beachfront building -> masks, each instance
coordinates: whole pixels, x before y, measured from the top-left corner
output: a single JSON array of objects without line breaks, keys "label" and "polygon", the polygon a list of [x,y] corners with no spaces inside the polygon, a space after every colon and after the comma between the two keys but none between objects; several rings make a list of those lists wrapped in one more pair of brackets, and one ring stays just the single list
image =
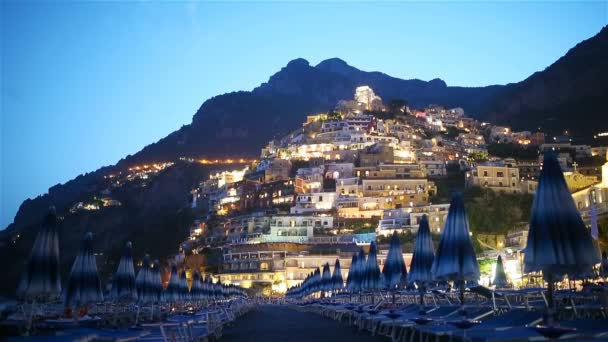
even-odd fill
[{"label": "beachfront building", "polygon": [[[257,249],[241,250],[228,250],[224,253],[220,270],[215,276],[222,284],[231,284],[246,288],[257,286],[266,287],[276,293],[284,293],[287,288],[299,284],[312,272],[328,263],[333,274],[336,258],[340,261],[342,279],[346,281],[351,262],[351,256],[358,251],[358,246],[349,242],[332,246],[325,246],[303,245],[297,248],[283,244],[279,245],[271,244]],[[381,269],[385,263],[388,250],[380,249],[377,256],[379,265]],[[412,254],[408,253],[403,254],[406,265],[410,265]],[[275,249],[279,247],[285,248],[281,250]]]}]

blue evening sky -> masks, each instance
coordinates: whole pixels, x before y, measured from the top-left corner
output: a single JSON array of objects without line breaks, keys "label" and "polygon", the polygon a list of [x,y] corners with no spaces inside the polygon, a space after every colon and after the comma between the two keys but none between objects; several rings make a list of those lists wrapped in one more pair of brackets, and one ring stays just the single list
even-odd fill
[{"label": "blue evening sky", "polygon": [[475,86],[519,81],[549,65],[577,43],[596,34],[608,21],[607,2],[508,2],[485,3],[476,2],[300,3],[252,3],[136,2],[1,2],[1,14],[0,229],[11,223],[21,201],[46,192],[49,187],[116,161],[190,122],[193,114],[206,98],[230,91],[252,89],[294,58],[302,57],[315,64],[327,58],[338,57],[363,70],[378,70],[400,78],[443,79],[450,85]]}]

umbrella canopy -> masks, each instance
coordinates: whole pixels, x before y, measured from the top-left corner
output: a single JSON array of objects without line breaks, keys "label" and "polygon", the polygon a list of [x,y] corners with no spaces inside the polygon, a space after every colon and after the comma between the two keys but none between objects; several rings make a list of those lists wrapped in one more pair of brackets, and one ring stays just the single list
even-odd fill
[{"label": "umbrella canopy", "polygon": [[356,283],[355,281],[356,286],[355,289],[356,291],[360,291],[364,289],[365,284],[366,268],[366,257],[364,252],[363,249],[360,249],[357,257],[357,261],[355,269],[355,277]]},{"label": "umbrella canopy", "polygon": [[135,274],[132,256],[132,243],[127,241],[123,254],[121,258],[115,275],[113,279],[110,297],[116,300],[124,300],[133,301],[137,300],[137,291],[135,283]]},{"label": "umbrella canopy", "polygon": [[380,289],[382,286],[382,281],[381,274],[377,259],[377,250],[376,243],[372,241],[370,245],[370,249],[365,265],[365,289],[371,290]]},{"label": "umbrella canopy", "polygon": [[332,284],[331,273],[329,263],[326,263],[323,267],[321,283],[321,287],[323,291],[331,291],[333,286]]},{"label": "umbrella canopy", "polygon": [[497,287],[504,287],[508,286],[508,282],[506,274],[504,268],[503,264],[502,257],[499,255],[497,259],[495,272],[495,276],[492,282],[492,284],[496,286]]},{"label": "umbrella canopy", "polygon": [[142,266],[139,271],[135,280],[137,291],[138,298],[138,302],[143,303],[152,303],[158,300],[157,290],[154,284],[152,267],[149,255],[146,254],[143,261]]},{"label": "umbrella canopy", "polygon": [[182,270],[180,274],[179,281],[179,288],[180,298],[183,300],[189,300],[190,298],[190,293],[189,289],[185,270]]},{"label": "umbrella canopy", "polygon": [[408,277],[408,282],[415,283],[420,286],[433,280],[431,270],[435,256],[433,243],[432,240],[428,220],[426,215],[423,215],[419,225],[414,248],[412,260],[410,266],[410,271]]},{"label": "umbrella canopy", "polygon": [[92,233],[88,231],[85,235],[80,253],[76,258],[72,267],[64,297],[64,306],[83,306],[93,302],[103,301],[102,289],[95,258],[92,252]]},{"label": "umbrella canopy", "polygon": [[47,297],[58,297],[61,293],[61,284],[59,268],[59,247],[57,229],[58,222],[54,207],[51,207],[43,222],[42,228],[36,238],[25,270],[22,276],[17,292],[20,297],[30,298]]},{"label": "umbrella canopy", "polygon": [[547,153],[544,157],[544,161],[532,207],[529,233],[526,247],[524,251],[524,272],[543,271],[543,277],[551,282],[560,279],[566,274],[572,277],[586,276],[592,273],[594,265],[600,263],[600,257],[594,245],[593,240],[576,207],[566,183],[558,161],[554,153]]},{"label": "umbrella canopy", "polygon": [[341,273],[341,269],[339,259],[336,259],[334,267],[334,270],[331,279],[332,286],[332,290],[337,291],[338,291],[342,290],[344,285],[343,282],[343,278]]},{"label": "umbrella canopy", "polygon": [[434,259],[431,271],[435,279],[461,282],[468,281],[477,281],[480,275],[479,267],[470,237],[469,226],[462,195],[461,193],[455,193],[452,197],[447,218],[438,248],[437,253]]},{"label": "umbrella canopy", "polygon": [[400,283],[402,278],[407,275],[406,267],[403,258],[401,244],[399,237],[396,231],[394,231],[390,241],[390,245],[388,253],[382,272],[384,276],[385,285],[390,288],[394,288]]},{"label": "umbrella canopy", "polygon": [[358,256],[355,252],[352,256],[346,283],[347,290],[351,291],[355,291],[357,286],[356,282],[358,281],[356,278],[357,266],[358,260]]},{"label": "umbrella canopy", "polygon": [[313,274],[312,283],[312,292],[317,292],[322,290],[322,279],[321,270],[318,268],[316,268]]},{"label": "umbrella canopy", "polygon": [[177,266],[172,264],[170,277],[168,285],[164,292],[163,300],[167,302],[176,302],[181,299],[180,290],[180,283],[179,276],[177,270]]},{"label": "umbrella canopy", "polygon": [[152,273],[153,274],[152,281],[153,287],[155,291],[156,302],[160,302],[162,300],[163,286],[162,282],[161,267],[159,260],[155,260],[153,264]]},{"label": "umbrella canopy", "polygon": [[191,298],[194,300],[199,300],[203,299],[203,285],[202,285],[200,273],[196,270],[193,276],[192,284],[190,294],[191,292]]}]

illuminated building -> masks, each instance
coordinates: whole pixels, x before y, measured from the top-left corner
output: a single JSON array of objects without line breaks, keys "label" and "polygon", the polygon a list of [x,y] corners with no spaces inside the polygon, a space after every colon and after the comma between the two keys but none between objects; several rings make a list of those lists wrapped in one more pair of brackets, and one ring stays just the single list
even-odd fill
[{"label": "illuminated building", "polygon": [[295,189],[296,193],[300,194],[309,193],[316,193],[322,191],[323,184],[324,168],[323,166],[317,166],[319,167],[303,168],[298,169],[295,179]]},{"label": "illuminated building", "polygon": [[377,143],[360,152],[359,154],[360,166],[364,167],[367,166],[375,166],[381,164],[391,164],[395,161],[393,148],[386,144],[381,143]]},{"label": "illuminated building", "polygon": [[382,107],[382,100],[379,96],[375,95],[375,94],[371,87],[367,86],[360,86],[355,89],[355,94],[354,98],[359,104],[363,105],[366,110],[380,110]]},{"label": "illuminated building", "polygon": [[389,179],[377,179],[365,178],[361,180],[361,192],[362,196],[388,197],[391,196],[393,197],[403,195],[412,195],[421,194],[426,196],[426,200],[428,200],[428,196],[436,194],[436,187],[434,182],[423,179]]},{"label": "illuminated building", "polygon": [[264,182],[271,182],[276,181],[285,180],[289,179],[289,174],[291,170],[292,165],[290,161],[282,159],[275,158],[270,162],[268,166],[264,171]]},{"label": "illuminated building", "polygon": [[379,235],[390,236],[394,231],[401,232],[409,231],[413,233],[417,232],[418,227],[423,215],[427,215],[430,228],[432,233],[440,233],[447,218],[449,204],[434,204],[430,205],[384,210],[382,218],[379,222],[375,232]]},{"label": "illuminated building", "polygon": [[317,192],[313,193],[305,194],[300,194],[296,197],[296,201],[295,205],[291,209],[291,214],[297,214],[328,211],[335,208],[335,204],[337,196],[336,192]]},{"label": "illuminated building", "polygon": [[[357,252],[358,247],[351,243],[340,244],[339,251],[332,249],[324,249],[303,246],[304,250],[274,250],[272,244],[263,247],[263,249],[243,251],[237,250],[230,250],[224,253],[220,272],[214,276],[225,284],[232,284],[246,288],[251,288],[255,286],[266,287],[269,291],[262,294],[270,295],[271,291],[277,293],[284,293],[287,288],[299,284],[312,272],[318,268],[322,268],[328,262],[333,273],[335,261],[339,259],[341,267],[342,277],[345,282],[348,277],[348,273],[350,266],[352,254]],[[378,263],[381,269],[386,261],[387,250],[381,250],[378,254]],[[407,266],[411,261],[411,254],[404,253],[403,256]]]},{"label": "illuminated building", "polygon": [[465,185],[468,187],[477,186],[490,189],[497,192],[516,193],[520,193],[522,190],[520,184],[519,169],[510,165],[501,165],[488,163],[484,165],[477,165],[473,170],[466,173],[465,180]]}]

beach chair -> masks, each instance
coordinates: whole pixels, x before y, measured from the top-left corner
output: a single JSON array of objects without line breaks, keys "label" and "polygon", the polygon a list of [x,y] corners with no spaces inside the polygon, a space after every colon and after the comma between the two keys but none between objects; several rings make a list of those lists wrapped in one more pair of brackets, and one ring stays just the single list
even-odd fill
[{"label": "beach chair", "polygon": [[481,286],[470,287],[470,291],[479,295],[491,301],[493,307],[495,311],[498,311],[497,300],[500,301],[502,300],[508,308],[512,308],[511,307],[510,303],[506,297],[506,296],[499,292],[493,290],[489,288]]},{"label": "beach chair", "polygon": [[495,315],[485,320],[480,324],[471,328],[465,333],[464,331],[457,329],[451,329],[449,336],[449,342],[464,340],[465,334],[467,339],[483,338],[485,336],[499,333],[527,326],[531,326],[540,323],[542,320],[542,311],[532,310],[528,310],[521,308],[515,308],[504,313]]},{"label": "beach chair", "polygon": [[[394,341],[410,341],[415,323],[411,319],[421,316],[420,315],[419,311],[410,315],[403,320],[391,325],[392,326],[391,337]],[[427,310],[423,310],[426,312],[424,316],[435,320],[439,319],[440,320],[449,317],[458,313],[460,309],[460,306],[451,305],[453,306],[445,306],[433,307]]]},{"label": "beach chair", "polygon": [[428,342],[432,340],[439,341],[442,336],[446,336],[451,334],[451,332],[458,329],[446,322],[449,320],[458,320],[461,316],[463,310],[466,311],[466,317],[474,321],[482,320],[494,315],[495,312],[491,306],[468,306],[463,309],[462,308],[455,314],[450,314],[436,319],[431,324],[422,326],[418,325],[413,325],[411,329],[410,341],[415,340],[415,336],[418,335],[418,340]]},{"label": "beach chair", "polygon": [[143,324],[141,326],[149,331],[148,334],[137,339],[138,341],[147,342],[190,342],[187,320],[183,322],[167,322]]}]

